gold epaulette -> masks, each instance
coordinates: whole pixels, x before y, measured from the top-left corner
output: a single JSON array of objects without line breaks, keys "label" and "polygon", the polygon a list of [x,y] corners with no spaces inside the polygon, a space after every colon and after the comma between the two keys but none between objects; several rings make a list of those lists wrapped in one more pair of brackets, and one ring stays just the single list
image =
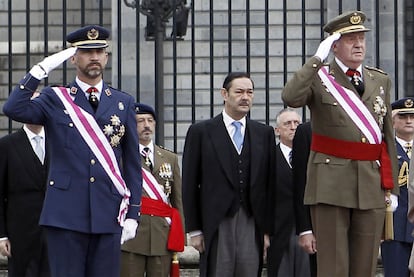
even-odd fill
[{"label": "gold epaulette", "polygon": [[169,149],[164,147],[165,146],[157,145],[162,149],[168,151],[175,154],[175,152]]},{"label": "gold epaulette", "polygon": [[364,67],[369,70],[373,70],[383,74],[386,75],[388,74],[384,71],[378,68],[373,67],[365,65]]}]

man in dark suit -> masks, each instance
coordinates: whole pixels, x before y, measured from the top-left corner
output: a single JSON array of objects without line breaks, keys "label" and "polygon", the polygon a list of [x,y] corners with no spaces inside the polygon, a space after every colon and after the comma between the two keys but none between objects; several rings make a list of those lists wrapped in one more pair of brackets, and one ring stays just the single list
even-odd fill
[{"label": "man in dark suit", "polygon": [[295,133],[297,127],[301,121],[300,115],[293,108],[286,108],[277,113],[275,130],[276,136],[280,139],[276,147],[276,164],[278,174],[276,184],[275,219],[275,229],[274,236],[271,237],[268,258],[268,276],[297,276],[304,277],[309,276],[309,263],[307,255],[298,245],[298,238],[295,231],[295,221],[296,221],[293,204],[294,196],[294,185],[292,182],[292,170],[291,166],[292,156],[292,143]]},{"label": "man in dark suit", "polygon": [[[0,253],[8,258],[8,277],[45,277],[50,276],[48,260],[46,239],[44,231],[38,224],[45,194],[48,165],[48,160],[45,149],[45,139],[43,127],[39,125],[25,124],[21,129],[0,139],[0,199],[2,203],[0,207]],[[36,153],[37,149],[41,149],[38,157]],[[41,139],[37,143],[37,138]]]},{"label": "man in dark suit", "polygon": [[[142,167],[145,173],[142,196],[142,214],[136,237],[122,245],[121,264],[121,277],[126,276],[169,277],[173,252],[184,251],[184,243],[182,195],[181,177],[177,154],[157,145],[153,142],[153,138],[156,124],[156,115],[153,107],[140,103],[136,103],[135,108],[137,123],[137,131],[139,136]],[[175,212],[179,217],[165,216],[165,209],[170,213]],[[170,247],[173,242],[179,242],[178,248]],[[181,232],[173,232],[177,225]]]},{"label": "man in dark suit", "polygon": [[[307,61],[286,84],[282,92],[282,98],[286,104],[292,107],[308,106],[311,111],[312,142],[308,165],[308,175],[304,198],[304,203],[310,205],[313,231],[317,241],[317,276],[375,276],[379,244],[383,233],[386,203],[391,203],[390,209],[396,208],[398,190],[397,181],[397,164],[391,116],[390,94],[391,80],[384,71],[363,65],[366,51],[365,32],[370,30],[364,26],[366,15],[359,11],[352,11],[341,14],[330,21],[324,27],[324,31],[330,34],[320,45],[314,56]],[[332,48],[335,59],[328,65],[323,63]]]},{"label": "man in dark suit", "polygon": [[385,277],[398,276],[409,276],[409,271],[408,267],[411,251],[413,244],[413,239],[412,234],[414,230],[414,224],[410,222],[407,217],[408,211],[408,183],[409,167],[414,137],[414,97],[408,97],[397,100],[391,104],[392,108],[393,124],[395,132],[395,141],[397,149],[397,156],[399,168],[398,183],[400,189],[399,204],[393,215],[393,222],[394,238],[391,240],[384,240],[381,244],[381,254]]},{"label": "man in dark suit", "polygon": [[309,254],[310,269],[312,277],[316,277],[316,250],[317,252],[316,244],[316,240],[313,233],[312,228],[309,206],[304,204],[304,193],[306,185],[307,166],[311,143],[311,126],[310,122],[305,122],[297,127],[292,144],[292,165],[294,206],[296,229],[296,233],[299,237],[299,244],[305,252]]},{"label": "man in dark suit", "polygon": [[[66,39],[73,46],[43,60],[32,68],[13,90],[3,108],[4,113],[15,121],[44,125],[50,148],[50,166],[47,182],[47,191],[39,223],[46,228],[49,258],[52,276],[56,277],[65,276],[87,277],[94,276],[119,276],[120,268],[120,244],[134,237],[138,223],[141,198],[141,173],[138,138],[136,127],[133,97],[108,86],[101,77],[108,60],[107,48],[108,44],[109,31],[97,25],[84,27],[69,34]],[[69,57],[76,67],[77,77],[67,88],[61,87],[45,87],[37,98],[30,99],[42,79]]]},{"label": "man in dark suit", "polygon": [[190,237],[190,244],[200,252],[200,276],[260,276],[262,261],[267,249],[274,219],[273,213],[275,174],[275,137],[273,128],[251,120],[246,116],[251,109],[254,93],[253,82],[247,73],[231,73],[225,78],[221,91],[224,102],[224,110],[215,118],[191,125],[186,137],[183,155],[183,200],[186,229]]}]

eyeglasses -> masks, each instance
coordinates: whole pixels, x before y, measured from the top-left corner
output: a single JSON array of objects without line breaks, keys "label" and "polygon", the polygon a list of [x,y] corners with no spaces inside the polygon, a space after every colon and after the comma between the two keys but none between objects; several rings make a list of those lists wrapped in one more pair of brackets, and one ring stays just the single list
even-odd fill
[{"label": "eyeglasses", "polygon": [[284,127],[288,127],[294,125],[294,126],[298,126],[300,123],[300,121],[296,120],[291,120],[289,121],[283,122],[282,124]]}]

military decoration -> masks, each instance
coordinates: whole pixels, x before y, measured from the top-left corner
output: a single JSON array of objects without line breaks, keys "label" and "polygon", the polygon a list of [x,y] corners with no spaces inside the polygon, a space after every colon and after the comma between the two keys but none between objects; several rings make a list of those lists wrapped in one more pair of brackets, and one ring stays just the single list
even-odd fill
[{"label": "military decoration", "polygon": [[173,172],[172,174],[171,164],[169,163],[164,163],[160,166],[159,171],[159,176],[164,180],[165,180],[164,188],[164,192],[168,198],[171,193],[171,186],[170,181],[172,177]]},{"label": "military decoration", "polygon": [[104,125],[103,131],[105,135],[109,138],[109,141],[112,147],[117,147],[120,143],[122,137],[124,136],[125,132],[125,126],[121,123],[120,118],[116,115],[112,115],[110,120],[112,124],[108,124]]},{"label": "military decoration", "polygon": [[378,116],[378,121],[380,125],[381,128],[381,130],[384,123],[384,118],[387,112],[387,109],[385,105],[384,101],[380,96],[376,96],[376,98],[373,105],[374,111]]}]

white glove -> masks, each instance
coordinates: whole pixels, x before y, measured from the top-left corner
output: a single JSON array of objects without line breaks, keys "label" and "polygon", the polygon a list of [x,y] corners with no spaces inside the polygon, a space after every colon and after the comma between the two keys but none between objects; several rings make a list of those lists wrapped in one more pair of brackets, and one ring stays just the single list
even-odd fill
[{"label": "white glove", "polygon": [[138,224],[137,220],[129,218],[125,220],[124,225],[121,236],[121,244],[122,244],[127,241],[134,238],[136,234],[136,229],[137,231]]},{"label": "white glove", "polygon": [[77,48],[75,47],[71,47],[66,49],[45,58],[31,69],[30,72],[34,77],[40,80],[46,78],[50,72],[75,54]]},{"label": "white glove", "polygon": [[398,196],[393,194],[390,194],[390,196],[388,199],[386,195],[385,196],[385,202],[390,201],[390,206],[393,213],[398,207]]},{"label": "white glove", "polygon": [[314,56],[318,57],[321,61],[324,61],[328,56],[333,43],[340,38],[341,34],[339,33],[334,33],[323,40],[320,44]]}]

